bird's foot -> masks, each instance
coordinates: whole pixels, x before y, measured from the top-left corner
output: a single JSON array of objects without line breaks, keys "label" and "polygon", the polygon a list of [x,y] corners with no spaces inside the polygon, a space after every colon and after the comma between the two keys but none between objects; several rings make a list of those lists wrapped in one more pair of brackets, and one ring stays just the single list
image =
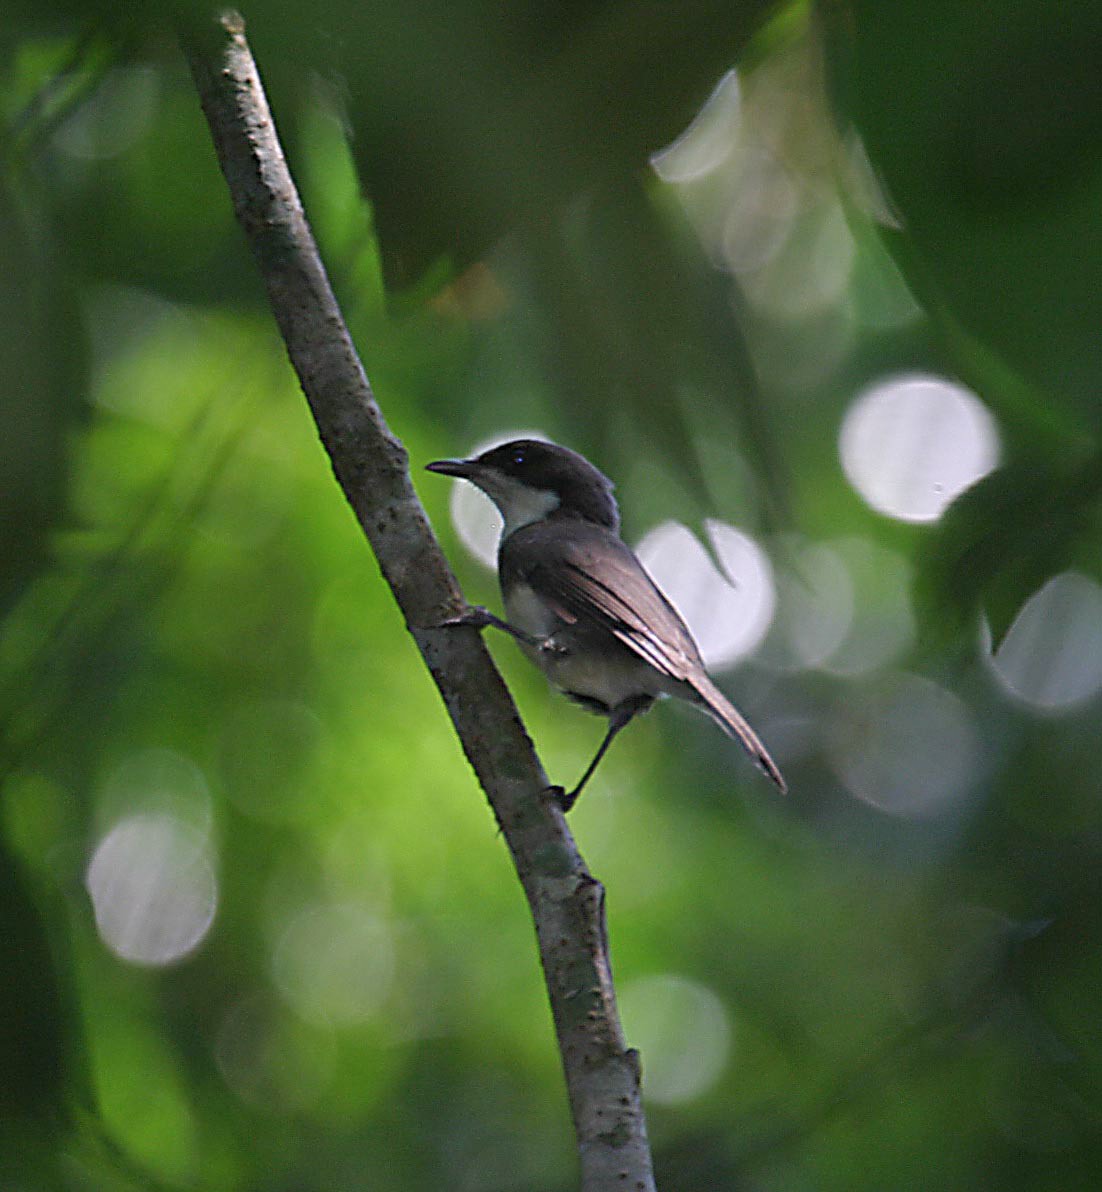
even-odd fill
[{"label": "bird's foot", "polygon": [[468,606],[463,612],[439,623],[438,628],[467,627],[482,629],[497,623],[497,619],[489,610],[482,606]]},{"label": "bird's foot", "polygon": [[507,633],[525,645],[542,650],[551,639],[540,638],[519,629],[498,617],[483,606],[468,606],[465,611],[440,623],[439,628],[468,627],[480,630],[490,626]]},{"label": "bird's foot", "polygon": [[560,785],[551,785],[544,789],[543,796],[555,803],[564,814],[570,811],[576,800],[579,791],[568,792]]},{"label": "bird's foot", "polygon": [[548,659],[562,659],[569,655],[569,649],[558,641],[551,635],[538,641],[538,649],[541,655]]}]

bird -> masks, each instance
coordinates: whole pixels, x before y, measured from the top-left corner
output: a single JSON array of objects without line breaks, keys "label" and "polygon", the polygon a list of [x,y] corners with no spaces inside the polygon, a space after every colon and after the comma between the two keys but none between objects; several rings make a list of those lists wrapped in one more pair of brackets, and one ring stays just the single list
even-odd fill
[{"label": "bird", "polygon": [[571,791],[552,787],[564,812],[571,809],[619,732],[662,697],[676,697],[706,712],[784,793],[786,781],[756,732],[710,678],[690,629],[620,535],[620,516],[611,481],[579,452],[543,440],[517,439],[491,448],[471,458],[437,460],[425,465],[430,472],[469,481],[487,495],[504,518],[498,550],[498,574],[506,618],[500,618],[482,606],[472,606],[444,623],[449,626],[494,627],[511,635],[556,688],[581,706],[608,719],[607,731],[592,761]]}]

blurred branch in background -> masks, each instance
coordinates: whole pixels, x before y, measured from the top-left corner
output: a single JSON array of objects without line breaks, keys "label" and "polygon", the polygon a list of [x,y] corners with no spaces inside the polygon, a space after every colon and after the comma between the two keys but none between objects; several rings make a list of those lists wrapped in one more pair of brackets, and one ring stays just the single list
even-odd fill
[{"label": "blurred branch in background", "polygon": [[286,164],[240,15],[225,12],[214,27],[186,31],[185,47],[235,208],[267,286],[271,305],[338,479],[372,547],[450,713],[466,753],[487,794],[508,845],[533,914],[572,1109],[584,1192],[611,1192],[628,1187],[644,1192],[654,1186],[641,1101],[637,1053],[627,1050],[616,1009],[607,944],[603,888],[588,873],[560,811],[540,794],[549,786],[506,689],[476,634],[435,628],[464,601],[432,534],[409,480],[407,453],[385,424],[332,293]]},{"label": "blurred branch in background", "polygon": [[19,650],[8,648],[5,674],[0,682],[0,736],[6,746],[0,765],[0,782],[19,768],[28,753],[67,715],[80,695],[79,675],[91,657],[102,648],[112,625],[133,619],[140,608],[152,605],[165,590],[181,560],[178,542],[183,529],[203,513],[240,444],[247,421],[256,415],[248,390],[228,402],[224,391],[211,396],[183,426],[179,447],[144,491],[141,507],[129,511],[130,519],[116,542],[88,547],[78,540],[69,544],[72,565],[62,583],[57,575],[30,586],[8,615],[8,630],[25,625],[18,637]]}]

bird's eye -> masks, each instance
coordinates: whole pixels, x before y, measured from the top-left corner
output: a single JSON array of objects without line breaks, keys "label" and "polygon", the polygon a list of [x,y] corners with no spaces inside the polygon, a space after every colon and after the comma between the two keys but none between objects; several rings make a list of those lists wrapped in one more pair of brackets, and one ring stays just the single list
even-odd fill
[{"label": "bird's eye", "polygon": [[527,461],[527,456],[525,450],[516,450],[512,455],[511,462],[514,467],[522,467]]}]

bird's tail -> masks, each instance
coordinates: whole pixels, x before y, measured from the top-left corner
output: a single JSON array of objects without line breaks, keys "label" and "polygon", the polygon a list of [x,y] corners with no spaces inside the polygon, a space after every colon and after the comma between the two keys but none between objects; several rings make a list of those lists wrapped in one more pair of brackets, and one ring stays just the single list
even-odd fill
[{"label": "bird's tail", "polygon": [[701,706],[729,736],[739,741],[746,751],[763,772],[776,784],[782,793],[787,793],[787,785],[783,776],[761,740],[746,720],[706,675],[692,679],[692,685]]}]

